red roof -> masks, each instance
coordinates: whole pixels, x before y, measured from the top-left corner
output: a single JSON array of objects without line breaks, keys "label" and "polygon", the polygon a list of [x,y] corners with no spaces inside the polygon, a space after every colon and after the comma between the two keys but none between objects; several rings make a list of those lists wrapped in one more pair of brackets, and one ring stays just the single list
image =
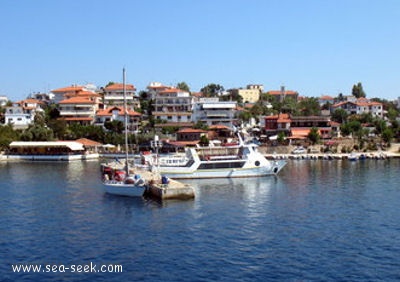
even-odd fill
[{"label": "red roof", "polygon": [[76,140],[75,141],[80,143],[84,145],[85,146],[99,146],[103,144],[86,138],[81,138]]},{"label": "red roof", "polygon": [[213,125],[209,126],[209,129],[231,129],[227,126],[223,125]]},{"label": "red roof", "polygon": [[278,90],[271,90],[267,92],[267,94],[274,95],[283,95],[281,94],[288,95],[297,95],[298,93],[294,91],[290,90],[285,90],[283,94],[282,91]]},{"label": "red roof", "polygon": [[[97,111],[96,115],[99,116],[111,116],[113,111],[116,110],[118,110],[118,114],[120,115],[124,115],[124,107],[121,107],[116,106],[112,107],[109,107],[105,109],[99,110]],[[128,115],[131,116],[141,116],[141,114],[135,111],[128,109]]]},{"label": "red roof", "polygon": [[[110,90],[108,91],[117,90],[121,90],[122,92],[123,88],[123,84],[121,83],[115,83],[110,85],[106,87],[105,86],[105,90]],[[126,84],[125,87],[126,90],[130,91],[134,91],[137,89],[133,86],[135,85],[130,84]]]},{"label": "red roof", "polygon": [[322,100],[333,100],[334,98],[330,96],[326,95],[321,96],[319,99]]},{"label": "red roof", "polygon": [[69,121],[93,121],[93,118],[89,117],[61,117],[63,118],[59,118],[61,119]]},{"label": "red roof", "polygon": [[60,101],[59,104],[95,104],[96,102],[91,100],[88,98],[76,96],[77,97],[74,97]]},{"label": "red roof", "polygon": [[73,92],[82,91],[84,90],[84,86],[80,86],[76,85],[74,86],[70,86],[66,87],[53,90],[50,92],[56,93]]},{"label": "red roof", "polygon": [[184,129],[180,129],[177,133],[206,133],[207,131],[199,129],[189,128],[182,128]]}]

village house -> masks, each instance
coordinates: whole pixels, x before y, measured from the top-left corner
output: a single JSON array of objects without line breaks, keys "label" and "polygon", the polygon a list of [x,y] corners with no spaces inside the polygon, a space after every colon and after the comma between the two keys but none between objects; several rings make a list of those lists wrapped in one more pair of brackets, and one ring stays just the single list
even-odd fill
[{"label": "village house", "polygon": [[[124,104],[124,85],[121,83],[113,83],[104,88],[103,92],[104,98],[104,103],[105,107],[112,106],[123,106]],[[140,108],[140,106],[139,97],[135,95],[136,89],[133,84],[126,84],[125,87],[126,99],[127,105],[132,106],[135,108]]]},{"label": "village house", "polygon": [[359,98],[354,101],[344,101],[333,105],[332,108],[334,110],[340,108],[346,111],[348,115],[356,114],[371,113],[373,117],[383,118],[383,104],[379,102],[373,102],[366,98]]},{"label": "village house", "polygon": [[[95,125],[102,126],[107,122],[120,121],[125,125],[125,111],[124,107],[120,106],[112,106],[105,109],[99,109],[96,113]],[[128,131],[133,132],[138,132],[141,121],[141,114],[135,111],[128,108],[127,110],[128,122],[127,127]]]},{"label": "village house", "polygon": [[6,107],[5,116],[5,124],[12,124],[15,129],[24,129],[34,122],[35,115],[39,112],[43,112],[44,103],[36,99],[26,99],[21,101],[13,103],[13,105],[9,107]]},{"label": "village house", "polygon": [[89,91],[87,92],[95,93],[95,86],[91,84],[87,84],[86,86],[74,85],[66,87],[56,89],[52,90],[50,94],[53,99],[53,103],[57,104],[61,101],[66,99],[68,97],[75,96],[80,92]]},{"label": "village house", "polygon": [[99,104],[95,98],[75,96],[64,100],[59,101],[59,105],[60,119],[65,120],[68,124],[77,123],[84,125],[89,125],[94,124],[95,114],[99,107]]},{"label": "village house", "polygon": [[147,91],[148,95],[147,100],[154,99],[162,92],[171,89],[172,89],[175,87],[163,85],[162,83],[158,82],[151,82],[147,87]]}]

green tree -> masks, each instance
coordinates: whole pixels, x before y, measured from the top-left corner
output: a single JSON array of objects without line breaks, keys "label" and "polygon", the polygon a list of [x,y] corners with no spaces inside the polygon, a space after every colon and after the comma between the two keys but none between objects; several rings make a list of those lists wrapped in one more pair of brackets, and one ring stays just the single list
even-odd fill
[{"label": "green tree", "polygon": [[208,130],[209,126],[208,127],[207,123],[201,121],[197,121],[196,124],[194,124],[193,128],[197,129]]},{"label": "green tree", "polygon": [[8,148],[9,144],[13,141],[14,141],[18,140],[19,134],[18,136],[18,132],[13,129],[12,125],[8,124],[9,125],[0,125],[0,150],[4,150],[4,149]]},{"label": "green tree", "polygon": [[352,91],[352,95],[356,97],[357,98],[365,98],[366,96],[366,94],[363,89],[361,82],[356,83],[358,84],[353,85]]},{"label": "green tree", "polygon": [[35,124],[31,125],[21,134],[20,139],[23,141],[50,141],[54,139],[53,136],[53,131],[49,128],[46,127],[48,126],[43,126],[39,124]]},{"label": "green tree", "polygon": [[343,124],[347,119],[348,115],[346,111],[345,110],[341,108],[337,108],[332,114],[331,118],[332,120]]},{"label": "green tree", "polygon": [[108,121],[104,123],[104,126],[106,129],[119,134],[122,134],[124,129],[124,123],[122,121],[116,120],[112,120],[114,121]]},{"label": "green tree", "polygon": [[311,97],[310,98],[306,98],[302,100],[298,103],[298,107],[301,115],[308,116],[315,116],[320,115],[321,110],[319,102],[317,98]]},{"label": "green tree", "polygon": [[342,124],[341,129],[342,134],[345,136],[356,133],[362,129],[360,121],[354,120],[346,123]]},{"label": "green tree", "polygon": [[283,144],[285,140],[285,136],[286,138],[284,131],[283,133],[282,131],[278,133],[277,140],[279,143],[279,144]]},{"label": "green tree", "polygon": [[218,84],[212,83],[211,83],[201,88],[200,92],[201,91],[205,97],[214,97],[218,96],[224,91],[224,87]]},{"label": "green tree", "polygon": [[385,128],[382,133],[382,140],[387,143],[390,143],[394,136],[394,133],[392,129],[390,128]]},{"label": "green tree", "polygon": [[199,142],[201,146],[208,146],[209,144],[209,140],[206,135],[201,135],[200,140],[200,142]]},{"label": "green tree", "polygon": [[313,127],[310,129],[310,131],[307,136],[310,141],[311,141],[313,145],[314,144],[318,143],[320,139],[320,135],[318,129],[319,128]]},{"label": "green tree", "polygon": [[67,125],[65,120],[61,119],[50,119],[47,123],[47,125],[53,132],[55,138],[61,140],[65,139],[64,136],[66,135],[67,131]]},{"label": "green tree", "polygon": [[177,83],[176,88],[180,89],[181,90],[188,92],[190,92],[190,89],[187,83],[185,82],[179,82],[181,83]]}]

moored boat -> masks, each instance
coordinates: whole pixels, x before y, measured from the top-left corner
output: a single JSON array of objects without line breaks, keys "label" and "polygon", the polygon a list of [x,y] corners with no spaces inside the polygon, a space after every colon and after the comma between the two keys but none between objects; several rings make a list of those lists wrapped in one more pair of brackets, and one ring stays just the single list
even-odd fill
[{"label": "moored boat", "polygon": [[284,160],[267,160],[257,149],[257,144],[244,144],[239,135],[239,143],[235,145],[207,147],[187,148],[185,155],[169,155],[165,156],[151,155],[142,155],[142,163],[148,165],[150,169],[168,177],[175,179],[212,178],[260,177],[258,176],[276,175],[288,163]]},{"label": "moored boat", "polygon": [[146,179],[141,177],[139,173],[132,174],[129,168],[128,155],[128,141],[127,118],[126,89],[125,86],[125,69],[123,69],[123,86],[124,100],[125,122],[125,163],[123,169],[116,167],[106,166],[102,168],[103,175],[102,180],[105,191],[110,194],[122,196],[131,196],[133,197],[142,196],[146,190],[148,186]]}]

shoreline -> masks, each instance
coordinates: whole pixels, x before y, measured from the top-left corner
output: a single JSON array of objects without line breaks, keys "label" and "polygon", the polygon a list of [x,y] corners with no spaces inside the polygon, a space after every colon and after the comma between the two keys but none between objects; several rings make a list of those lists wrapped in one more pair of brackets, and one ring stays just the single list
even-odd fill
[{"label": "shoreline", "polygon": [[[358,152],[348,153],[306,153],[302,154],[282,153],[266,153],[265,150],[260,150],[266,159],[271,160],[281,160],[285,159],[294,160],[315,160],[319,159],[328,160],[341,160],[348,159],[351,154],[356,155],[360,159],[383,159],[400,158],[400,153],[385,151]],[[28,155],[14,155],[0,154],[0,162],[21,162],[19,161],[36,162],[46,161],[53,162],[61,162],[86,161],[106,159],[112,159],[121,158],[125,156],[123,153],[119,154],[101,154],[98,153],[94,154],[76,155],[71,158],[64,156]],[[134,154],[130,154],[129,158],[136,158],[140,155]]]}]

